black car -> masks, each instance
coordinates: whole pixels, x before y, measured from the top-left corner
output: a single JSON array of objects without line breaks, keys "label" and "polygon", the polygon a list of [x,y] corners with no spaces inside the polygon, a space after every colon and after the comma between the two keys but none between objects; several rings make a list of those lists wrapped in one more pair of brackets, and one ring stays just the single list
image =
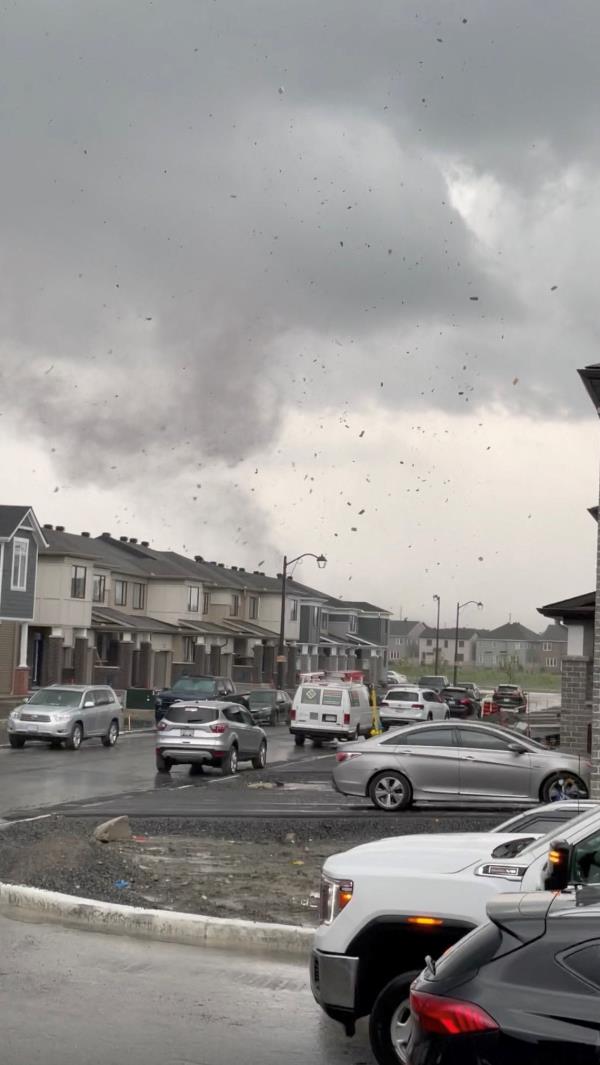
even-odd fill
[{"label": "black car", "polygon": [[229,678],[219,676],[199,675],[181,675],[170,688],[163,689],[156,694],[155,701],[155,720],[157,724],[165,715],[166,711],[171,704],[178,700],[211,700],[230,697],[235,694],[235,687]]},{"label": "black car", "polygon": [[272,689],[258,689],[244,693],[244,703],[250,711],[254,720],[258,724],[266,724],[274,726],[281,722],[288,722],[292,701],[288,694],[284,691]]},{"label": "black car", "polygon": [[440,694],[443,701],[446,702],[449,708],[451,717],[460,718],[476,718],[481,716],[481,704],[470,689],[462,685],[458,686],[449,686],[443,689]]},{"label": "black car", "polygon": [[502,894],[487,904],[489,921],[464,937],[437,962],[428,959],[426,968],[411,988],[411,1027],[407,1051],[411,1065],[599,1065],[600,1051],[600,890],[596,887],[563,894],[547,891],[525,894]]}]

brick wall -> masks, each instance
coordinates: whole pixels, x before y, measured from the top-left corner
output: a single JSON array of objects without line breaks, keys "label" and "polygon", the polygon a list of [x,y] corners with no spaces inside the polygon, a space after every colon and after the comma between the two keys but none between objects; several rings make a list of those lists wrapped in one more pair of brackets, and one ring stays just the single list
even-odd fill
[{"label": "brick wall", "polygon": [[593,663],[590,658],[577,656],[567,656],[563,661],[561,691],[561,748],[580,754],[586,754],[588,750],[588,727],[592,717],[592,702]]}]

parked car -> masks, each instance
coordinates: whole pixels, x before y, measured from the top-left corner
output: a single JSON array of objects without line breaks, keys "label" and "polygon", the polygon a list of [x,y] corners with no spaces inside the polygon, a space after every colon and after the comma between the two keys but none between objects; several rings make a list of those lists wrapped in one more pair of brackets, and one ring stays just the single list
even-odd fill
[{"label": "parked car", "polygon": [[450,684],[449,679],[444,675],[427,675],[419,677],[418,686],[422,688],[432,688],[436,691],[440,692]]},{"label": "parked car", "polygon": [[10,712],[7,728],[9,743],[12,748],[23,748],[26,742],[33,740],[45,742],[57,747],[62,746],[77,751],[83,741],[92,738],[100,738],[104,747],[115,747],[123,722],[122,706],[112,688],[106,686],[52,685],[35,692],[27,701]]},{"label": "parked car", "polygon": [[587,798],[589,786],[589,764],[577,756],[546,748],[536,742],[502,727],[474,723],[448,721],[442,724],[433,723],[410,726],[353,744],[351,748],[337,754],[333,777],[334,787],[343,794],[370,798],[376,808],[389,812],[404,810],[414,802],[529,803],[541,800],[547,802],[562,798]]},{"label": "parked car", "polygon": [[391,686],[396,685],[403,684],[407,683],[407,677],[403,674],[393,670],[388,670],[386,674],[386,682],[387,686]]},{"label": "parked car", "polygon": [[481,691],[478,686],[474,683],[466,680],[460,679],[458,682],[458,686],[465,688],[469,691],[478,702],[481,702],[482,695]]},{"label": "parked car", "polygon": [[255,769],[262,769],[267,763],[267,737],[262,728],[256,725],[249,711],[239,704],[216,701],[204,702],[181,702],[170,704],[166,714],[157,725],[156,748],[156,768],[159,773],[169,773],[173,765],[187,764],[197,767],[207,765],[220,769],[224,775],[236,774],[239,761],[250,761]]},{"label": "parked car", "polygon": [[178,677],[171,687],[163,689],[156,693],[155,704],[155,718],[156,724],[161,720],[169,706],[175,701],[188,700],[205,700],[224,699],[236,693],[236,689],[232,681],[228,677],[219,676],[186,674]]},{"label": "parked car", "polygon": [[292,703],[290,696],[284,691],[271,689],[260,689],[244,693],[244,704],[249,710],[256,724],[266,724],[274,726],[283,721],[288,722]]},{"label": "parked car", "polygon": [[492,695],[492,699],[499,707],[510,708],[519,708],[526,712],[527,706],[527,694],[519,685],[509,684],[498,684],[494,690]]},{"label": "parked car", "polygon": [[475,696],[472,690],[461,684],[460,686],[450,686],[442,690],[441,696],[449,708],[451,717],[458,718],[479,718],[481,711],[481,705],[479,701]]},{"label": "parked car", "polygon": [[[409,1031],[395,1025],[406,1020],[410,985],[421,970],[425,956],[438,957],[485,919],[488,900],[506,891],[538,892],[545,889],[560,890],[568,880],[597,877],[600,869],[592,860],[600,851],[600,803],[566,800],[527,810],[490,832],[412,834],[376,840],[328,857],[322,870],[320,923],[315,935],[310,971],[313,995],[327,1015],[342,1024],[347,1034],[353,1035],[357,1019],[370,1016],[371,1044],[380,1065],[405,1060]],[[558,832],[552,820],[561,815],[563,806],[569,812]],[[472,1065],[472,1059],[461,1057],[459,1047],[455,1065]],[[546,835],[536,835],[549,817],[552,826]],[[462,729],[477,726],[455,725]]]},{"label": "parked car", "polygon": [[391,727],[398,727],[416,721],[444,720],[450,716],[449,706],[435,690],[406,686],[391,688],[385,695],[380,704],[380,720],[382,727],[386,730]]},{"label": "parked car", "polygon": [[430,960],[410,992],[410,1015],[403,1014],[402,1023],[409,1028],[406,1059],[413,1065],[454,1065],[459,1061],[469,1065],[554,1065],[570,1062],[574,1065],[595,1065],[599,1061],[598,1038],[598,1005],[600,989],[600,894],[597,890],[571,897],[547,891],[530,894],[503,894],[487,904],[488,921],[456,944],[439,961]]},{"label": "parked car", "polygon": [[361,735],[369,735],[372,727],[372,711],[367,687],[363,684],[338,680],[301,684],[295,693],[290,714],[290,730],[297,746],[302,746],[307,738],[311,738],[315,746],[319,746],[325,741],[334,739],[355,740]]}]

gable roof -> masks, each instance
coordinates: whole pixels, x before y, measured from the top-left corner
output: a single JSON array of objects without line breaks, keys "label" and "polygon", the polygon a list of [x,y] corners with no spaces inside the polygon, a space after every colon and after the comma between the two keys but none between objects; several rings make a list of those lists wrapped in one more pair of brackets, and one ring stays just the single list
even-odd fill
[{"label": "gable roof", "polygon": [[538,642],[540,639],[539,635],[517,622],[509,622],[490,631],[485,638],[493,640],[505,640],[521,642]]},{"label": "gable roof", "polygon": [[45,546],[46,542],[43,532],[39,524],[31,507],[27,506],[1,505],[0,508],[0,540],[4,541],[11,540],[26,520],[29,520],[39,547]]},{"label": "gable roof", "polygon": [[[470,640],[473,636],[477,636],[481,634],[481,630],[469,627],[463,628],[458,628],[458,640]],[[454,639],[456,632],[455,627],[439,629],[439,639]],[[426,626],[419,636],[419,639],[428,638],[426,639],[436,638],[436,628]]]},{"label": "gable roof", "polygon": [[546,642],[559,642],[566,643],[568,639],[568,632],[567,627],[561,624],[556,623],[552,624],[549,624],[541,634],[540,638]]},{"label": "gable roof", "polygon": [[406,620],[391,620],[389,627],[390,635],[395,636],[409,636],[414,629],[423,624],[422,622]]}]

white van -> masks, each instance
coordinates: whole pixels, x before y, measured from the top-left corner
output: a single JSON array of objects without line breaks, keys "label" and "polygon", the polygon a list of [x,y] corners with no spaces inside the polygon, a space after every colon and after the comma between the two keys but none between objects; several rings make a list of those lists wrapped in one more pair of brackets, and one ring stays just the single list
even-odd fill
[{"label": "white van", "polygon": [[290,730],[298,747],[304,745],[306,738],[311,738],[315,746],[320,746],[323,741],[335,739],[353,740],[362,735],[368,736],[372,727],[372,714],[367,687],[361,683],[333,679],[314,682],[303,680],[295,693],[290,714]]}]

